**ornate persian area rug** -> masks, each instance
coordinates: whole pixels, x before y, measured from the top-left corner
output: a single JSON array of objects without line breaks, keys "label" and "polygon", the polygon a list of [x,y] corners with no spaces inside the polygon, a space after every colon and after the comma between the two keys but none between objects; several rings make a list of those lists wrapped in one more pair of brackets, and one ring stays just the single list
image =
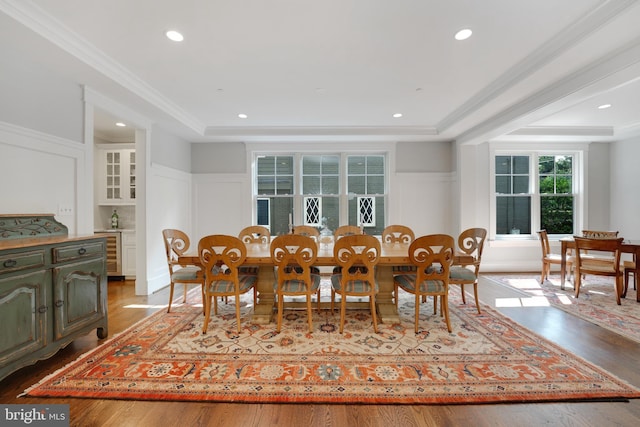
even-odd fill
[{"label": "ornate persian area rug", "polygon": [[601,276],[587,275],[582,282],[579,297],[575,299],[575,290],[572,283],[568,280],[565,281],[565,290],[560,289],[560,279],[559,274],[550,276],[544,283],[540,284],[540,274],[506,274],[504,275],[481,275],[483,277],[505,286],[517,289],[525,293],[534,300],[534,304],[544,304],[553,306],[632,340],[640,343],[640,304],[636,300],[636,293],[631,282],[626,298],[622,298],[621,305],[617,305],[615,295],[615,286],[613,278]]},{"label": "ornate persian area rug", "polygon": [[[237,335],[233,302],[219,304],[218,316],[212,316],[207,335],[201,333],[203,318],[201,305],[177,304],[170,314],[159,311],[44,379],[24,393],[29,396],[43,397],[272,403],[295,403],[439,404],[597,400],[621,400],[640,397],[640,390],[518,325],[486,305],[479,316],[473,304],[462,305],[458,293],[452,292],[450,303],[452,332],[448,333],[442,317],[433,314],[432,300],[421,305],[420,333],[415,335],[413,327],[414,308],[412,296],[401,294],[400,305],[401,324],[379,324],[379,334],[374,333],[369,312],[365,310],[348,310],[344,334],[339,334],[339,312],[314,311],[314,332],[309,335],[305,311],[286,311],[281,333],[275,333],[275,324],[256,325],[249,323],[252,297],[242,298],[242,333]],[[188,300],[197,300],[197,291]]]}]

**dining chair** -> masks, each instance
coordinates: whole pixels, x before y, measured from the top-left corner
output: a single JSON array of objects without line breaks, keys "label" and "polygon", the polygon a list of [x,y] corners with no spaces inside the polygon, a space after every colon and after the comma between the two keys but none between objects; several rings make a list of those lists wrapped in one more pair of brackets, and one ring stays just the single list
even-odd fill
[{"label": "dining chair", "polygon": [[450,268],[449,281],[449,285],[459,285],[461,289],[461,293],[463,304],[466,304],[464,286],[468,284],[473,285],[475,302],[478,314],[481,314],[481,311],[478,298],[478,279],[484,243],[487,235],[487,230],[483,228],[469,228],[461,233],[458,238],[458,247],[461,253],[471,258],[457,263]]},{"label": "dining chair", "polygon": [[214,315],[217,315],[217,297],[235,297],[235,310],[238,335],[241,331],[240,296],[252,290],[254,307],[256,302],[256,290],[257,276],[239,274],[239,268],[246,259],[246,246],[238,237],[227,235],[209,235],[200,239],[198,246],[198,254],[205,273],[205,296],[204,300],[205,310],[205,316],[202,333],[206,334],[210,318],[212,301],[214,309]]},{"label": "dining chair", "polygon": [[375,278],[375,267],[380,260],[381,248],[380,242],[375,236],[360,234],[343,236],[334,243],[334,257],[340,269],[340,273],[336,273],[331,276],[332,289],[331,294],[331,312],[333,313],[336,294],[340,295],[340,333],[343,333],[345,318],[347,297],[352,296],[360,297],[369,296],[374,332],[378,333],[375,299],[378,289],[378,284]]},{"label": "dining chair", "polygon": [[[269,229],[263,226],[257,225],[249,226],[244,228],[239,232],[238,237],[245,245],[250,244],[264,244],[268,245],[270,243],[271,237]],[[257,275],[259,271],[259,265],[243,265],[239,267],[239,274],[252,274]]]},{"label": "dining chair", "polygon": [[[395,224],[396,225],[389,225],[383,229],[382,235],[381,237],[382,243],[389,244],[410,244],[415,239],[415,235],[412,229],[407,226]],[[397,273],[414,271],[416,269],[411,265],[397,265],[392,267],[392,272]]]},{"label": "dining chair", "polygon": [[[615,281],[616,304],[621,305],[621,296],[623,292],[623,275],[620,262],[622,238],[613,239],[609,238],[604,239],[598,238],[586,238],[578,236],[574,236],[576,250],[575,255],[575,272],[574,276],[575,288],[575,297],[578,298],[584,274],[589,274],[613,277]],[[592,257],[584,257],[584,252],[592,250],[609,254],[611,261],[608,263],[604,263],[603,258],[594,262]]]},{"label": "dining chair", "polygon": [[609,239],[616,239],[618,236],[619,232],[617,231],[611,231],[589,230],[582,230],[582,237],[590,238]]},{"label": "dining chair", "polygon": [[[542,254],[542,267],[540,283],[542,284],[548,277],[550,273],[551,265],[561,265],[561,254],[552,253],[551,250],[549,241],[547,231],[543,229],[537,232],[541,244]],[[570,255],[566,255],[566,272],[570,274],[574,263],[574,256]]]},{"label": "dining chair", "polygon": [[288,234],[276,237],[271,243],[270,250],[272,260],[276,268],[276,281],[274,286],[277,302],[277,333],[281,331],[284,307],[284,298],[288,296],[305,296],[307,309],[309,333],[313,332],[312,303],[312,295],[316,294],[318,312],[320,312],[320,275],[312,272],[312,266],[317,257],[317,244],[311,237],[297,234]]},{"label": "dining chair", "polygon": [[162,232],[169,272],[170,280],[170,292],[167,312],[170,312],[174,294],[174,288],[176,283],[180,283],[184,285],[184,297],[183,302],[186,302],[188,287],[191,284],[200,284],[202,296],[204,302],[204,275],[202,269],[198,266],[192,265],[180,264],[179,257],[185,254],[190,249],[190,240],[186,233],[180,230],[174,229],[164,229]]},{"label": "dining chair", "polygon": [[[293,226],[293,235],[299,235],[311,237],[315,242],[318,242],[320,237],[320,231],[316,228],[312,226],[303,225]],[[311,267],[313,274],[320,274],[320,269],[315,266]]]},{"label": "dining chair", "polygon": [[340,226],[333,232],[334,240],[335,241],[342,237],[350,235],[358,235],[363,234],[361,229],[357,226],[353,225],[344,225]]},{"label": "dining chair", "polygon": [[448,292],[450,271],[454,255],[454,240],[452,236],[441,234],[435,234],[418,237],[410,244],[408,253],[411,263],[416,267],[416,271],[412,273],[408,272],[401,274],[394,275],[394,289],[396,308],[398,304],[398,293],[400,288],[407,292],[415,295],[415,317],[414,321],[415,333],[419,331],[419,308],[423,297],[434,296],[434,313],[437,313],[437,299],[440,298],[441,312],[445,319],[448,331],[452,330],[450,320],[448,302]]}]

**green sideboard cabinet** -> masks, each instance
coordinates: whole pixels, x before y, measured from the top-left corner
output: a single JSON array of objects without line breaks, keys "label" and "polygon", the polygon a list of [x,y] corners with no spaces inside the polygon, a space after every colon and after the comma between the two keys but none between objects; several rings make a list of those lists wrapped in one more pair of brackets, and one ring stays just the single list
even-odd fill
[{"label": "green sideboard cabinet", "polygon": [[69,236],[66,227],[53,219],[53,215],[0,215],[0,380],[19,369],[51,356],[77,338],[95,329],[99,338],[106,338],[108,334],[106,254],[106,236],[92,234],[84,236]]}]

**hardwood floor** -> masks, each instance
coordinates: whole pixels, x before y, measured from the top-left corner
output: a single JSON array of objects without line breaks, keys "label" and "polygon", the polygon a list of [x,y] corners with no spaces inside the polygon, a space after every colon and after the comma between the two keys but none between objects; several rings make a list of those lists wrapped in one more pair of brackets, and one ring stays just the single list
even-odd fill
[{"label": "hardwood floor", "polygon": [[[634,426],[640,424],[640,399],[627,402],[603,402],[462,405],[369,405],[253,404],[161,402],[76,399],[16,398],[20,393],[43,377],[100,344],[94,332],[77,340],[51,358],[20,370],[0,382],[0,402],[24,404],[65,403],[70,405],[71,426],[137,426],[275,426],[415,426],[527,426],[536,425],[565,426]],[[636,386],[640,386],[640,371],[637,366],[640,355],[640,345],[552,307],[505,307],[498,310],[504,314],[589,361],[606,369]],[[110,337],[156,310],[166,307],[168,293],[167,289],[150,296],[135,296],[133,282],[109,282],[109,331]],[[479,299],[494,306],[500,298],[517,297],[521,295],[482,278]],[[636,304],[634,299],[628,298],[622,304]]]}]

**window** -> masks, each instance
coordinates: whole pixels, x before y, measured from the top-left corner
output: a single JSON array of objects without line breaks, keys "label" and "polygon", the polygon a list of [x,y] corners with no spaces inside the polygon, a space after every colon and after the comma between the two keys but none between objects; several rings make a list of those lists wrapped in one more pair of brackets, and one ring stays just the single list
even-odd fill
[{"label": "window", "polygon": [[368,234],[380,234],[385,227],[386,178],[386,156],[381,154],[303,154],[290,155],[259,155],[255,156],[254,181],[254,201],[256,220],[258,224],[268,226],[273,235],[287,233],[289,229],[289,214],[293,219],[293,223],[308,225],[320,228],[325,225],[331,230],[335,230],[339,225],[347,224],[363,226]]},{"label": "window", "polygon": [[574,234],[576,218],[575,160],[578,156],[574,153],[554,153],[540,152],[518,153],[504,153],[496,152],[494,156],[495,236],[532,235],[539,229],[546,229],[549,234]]}]

